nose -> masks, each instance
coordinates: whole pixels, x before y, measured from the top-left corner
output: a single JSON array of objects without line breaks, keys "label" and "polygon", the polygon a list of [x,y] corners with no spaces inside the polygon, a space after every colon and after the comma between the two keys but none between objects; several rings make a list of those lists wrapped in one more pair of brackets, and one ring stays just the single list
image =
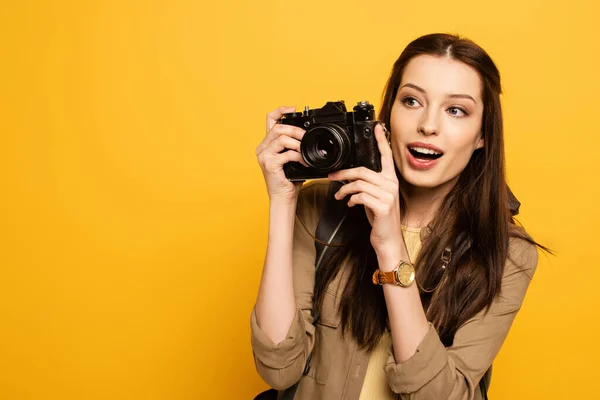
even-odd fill
[{"label": "nose", "polygon": [[438,127],[436,119],[433,110],[423,113],[423,117],[418,126],[417,129],[420,134],[427,136],[434,135],[438,133]]}]

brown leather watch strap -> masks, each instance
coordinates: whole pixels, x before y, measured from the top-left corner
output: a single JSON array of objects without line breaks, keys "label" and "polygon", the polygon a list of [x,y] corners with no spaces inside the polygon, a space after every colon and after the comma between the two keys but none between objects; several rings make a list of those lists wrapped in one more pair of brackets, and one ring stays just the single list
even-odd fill
[{"label": "brown leather watch strap", "polygon": [[392,284],[396,284],[396,275],[395,271],[386,272],[380,271],[382,270],[377,269],[374,273],[372,278],[373,284],[377,284],[382,285],[388,283]]}]

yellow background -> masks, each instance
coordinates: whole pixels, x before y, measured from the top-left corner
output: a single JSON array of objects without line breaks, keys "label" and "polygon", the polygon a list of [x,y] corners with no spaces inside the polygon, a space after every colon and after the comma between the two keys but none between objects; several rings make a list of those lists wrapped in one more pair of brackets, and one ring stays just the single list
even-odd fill
[{"label": "yellow background", "polygon": [[0,399],[249,399],[266,387],[254,370],[249,339],[249,316],[258,287],[267,238],[268,198],[253,150],[263,137],[265,112],[282,105],[321,107],[327,100],[371,101],[379,108],[382,89],[394,61],[409,41],[424,33],[460,32],[483,46],[497,62],[503,77],[508,173],[511,187],[523,203],[521,221],[538,240],[557,251],[557,257],[540,256],[539,268],[522,310],[495,363],[491,399],[597,399],[600,303],[599,227],[600,121],[599,5],[593,1],[339,1],[69,1],[3,1],[0,17],[0,107],[2,175],[0,265]]}]

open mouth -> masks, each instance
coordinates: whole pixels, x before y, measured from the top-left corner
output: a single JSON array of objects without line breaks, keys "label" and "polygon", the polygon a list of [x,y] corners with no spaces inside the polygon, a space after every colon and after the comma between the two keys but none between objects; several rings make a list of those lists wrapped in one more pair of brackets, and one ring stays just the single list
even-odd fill
[{"label": "open mouth", "polygon": [[435,160],[441,157],[443,153],[435,151],[431,149],[420,147],[408,147],[409,152],[414,158],[427,161]]}]

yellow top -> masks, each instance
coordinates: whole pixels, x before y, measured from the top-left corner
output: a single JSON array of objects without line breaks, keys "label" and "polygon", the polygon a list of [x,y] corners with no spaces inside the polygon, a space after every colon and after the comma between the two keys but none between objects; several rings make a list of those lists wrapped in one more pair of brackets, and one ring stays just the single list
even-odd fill
[{"label": "yellow top", "polygon": [[[388,358],[388,350],[391,345],[391,336],[389,332],[386,332],[377,346],[370,355],[367,369],[360,395],[359,400],[368,400],[395,399],[396,395],[392,391],[389,386],[384,370],[384,366]],[[409,255],[410,260],[413,264],[422,246],[420,235],[421,228],[404,227],[403,225],[402,230],[405,242]]]}]

